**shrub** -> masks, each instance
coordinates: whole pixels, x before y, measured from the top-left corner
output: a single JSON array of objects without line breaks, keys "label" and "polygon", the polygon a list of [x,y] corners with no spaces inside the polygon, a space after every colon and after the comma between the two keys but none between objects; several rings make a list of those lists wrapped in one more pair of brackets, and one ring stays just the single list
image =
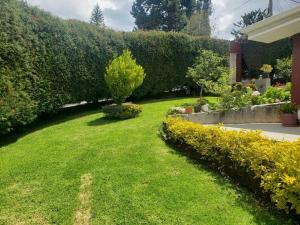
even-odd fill
[{"label": "shrub", "polygon": [[225,110],[229,110],[231,109],[236,110],[240,109],[244,107],[251,106],[252,104],[252,94],[253,92],[251,88],[249,87],[243,87],[238,84],[234,86],[233,87],[231,90],[227,90],[225,89],[223,93],[222,93],[220,105],[221,109]]},{"label": "shrub", "polygon": [[264,94],[255,98],[255,104],[265,104],[270,103],[283,102],[290,101],[291,99],[291,83],[287,83],[286,86],[280,87],[269,87]]},{"label": "shrub", "polygon": [[[300,215],[300,166],[299,162],[300,156],[300,141],[296,142],[277,142],[261,136],[259,132],[252,131],[248,132],[244,131],[226,131],[216,127],[200,125],[177,118],[167,118],[163,124],[164,135],[169,142],[179,145],[194,152],[198,153],[200,158],[204,159],[216,165],[217,167],[230,173],[232,177],[240,177],[242,182],[252,189],[258,188],[266,194],[270,195],[271,199],[279,209],[283,209],[287,212],[293,211]],[[255,187],[258,181],[259,186]]]},{"label": "shrub", "polygon": [[292,104],[291,103],[288,103],[281,105],[279,109],[279,112],[285,114],[292,114],[297,113],[298,108]]},{"label": "shrub", "polygon": [[105,115],[109,118],[114,119],[128,119],[136,117],[142,112],[142,107],[138,105],[129,103],[125,103],[127,104],[118,105],[116,104],[105,106],[103,107],[103,111]]},{"label": "shrub", "polygon": [[288,58],[278,59],[276,61],[276,71],[280,77],[282,77],[286,82],[290,82],[291,81],[292,67],[292,58],[290,57],[286,57]]},{"label": "shrub", "polygon": [[183,107],[172,107],[168,110],[167,115],[184,114],[186,113],[186,109]]},{"label": "shrub", "polygon": [[228,66],[226,63],[226,58],[221,56],[214,52],[209,50],[202,50],[196,60],[194,66],[188,69],[187,77],[191,78],[191,79],[207,93],[218,94],[224,89],[224,86],[227,86],[229,78],[229,71]]},{"label": "shrub", "polygon": [[133,59],[130,51],[125,50],[122,55],[113,60],[106,70],[105,79],[108,86],[112,95],[112,97],[117,104],[123,103],[133,92],[137,88],[142,85],[143,81],[145,77],[144,70],[141,66],[137,65],[136,60]]}]

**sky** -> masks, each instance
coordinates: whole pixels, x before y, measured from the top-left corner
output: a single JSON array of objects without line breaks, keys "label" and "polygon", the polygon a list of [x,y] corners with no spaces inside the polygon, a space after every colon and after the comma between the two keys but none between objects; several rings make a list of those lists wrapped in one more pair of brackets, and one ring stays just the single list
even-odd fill
[{"label": "sky", "polygon": [[[103,11],[106,25],[116,30],[123,31],[131,31],[134,26],[134,19],[130,13],[133,2],[133,0],[27,0],[28,3],[50,12],[54,15],[67,19],[79,19],[88,22],[90,17],[91,12],[96,3],[98,2]],[[211,19],[215,37],[226,39],[232,39],[230,32],[233,27],[233,23],[239,21],[241,15],[254,9],[262,8],[263,9],[268,6],[268,0],[212,0],[214,8],[214,13]],[[275,13],[283,11],[296,6],[300,6],[300,4],[292,0],[274,0],[274,9]]]}]

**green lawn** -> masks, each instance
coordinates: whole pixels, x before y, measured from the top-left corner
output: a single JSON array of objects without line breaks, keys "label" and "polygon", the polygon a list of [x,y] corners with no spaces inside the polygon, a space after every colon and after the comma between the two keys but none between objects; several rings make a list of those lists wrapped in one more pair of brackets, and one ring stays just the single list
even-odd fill
[{"label": "green lawn", "polygon": [[167,146],[158,135],[158,128],[168,108],[174,105],[186,102],[194,102],[195,99],[149,101],[144,103],[144,111],[139,118],[123,121],[110,121],[104,118],[100,111],[91,111],[74,116],[70,116],[43,127],[20,138],[15,142],[0,148],[0,224],[26,224],[30,225],[39,224],[80,224],[73,221],[79,216],[91,217],[92,224],[196,224],[207,225],[211,224],[230,225],[259,224],[259,225],[288,224],[260,206],[250,195],[236,189],[234,185],[212,172],[199,165],[193,163]]}]

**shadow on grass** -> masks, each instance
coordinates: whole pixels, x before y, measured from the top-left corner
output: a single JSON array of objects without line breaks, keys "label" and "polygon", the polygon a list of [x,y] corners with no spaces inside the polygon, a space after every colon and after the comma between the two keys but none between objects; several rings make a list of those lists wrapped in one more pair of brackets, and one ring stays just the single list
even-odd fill
[{"label": "shadow on grass", "polygon": [[112,119],[105,117],[101,117],[99,118],[98,118],[92,121],[90,121],[86,124],[89,126],[97,126],[106,125],[108,124],[120,122],[120,120]]},{"label": "shadow on grass", "polygon": [[178,155],[184,158],[188,163],[192,163],[200,170],[204,170],[210,174],[214,179],[215,182],[220,185],[223,190],[234,187],[238,194],[235,203],[238,206],[240,206],[253,215],[253,223],[261,225],[297,225],[299,220],[299,216],[293,215],[287,215],[282,211],[276,208],[270,201],[269,197],[265,195],[260,191],[257,191],[256,187],[251,187],[239,182],[242,177],[235,177],[231,176],[224,170],[202,158],[196,152],[196,154],[189,149],[186,149],[182,146],[177,145],[166,141],[166,145],[171,149],[169,153]]},{"label": "shadow on grass", "polygon": [[53,126],[69,121],[77,119],[82,117],[91,115],[97,113],[99,113],[99,110],[90,110],[92,111],[80,112],[76,111],[63,114],[48,115],[40,118],[35,122],[25,127],[21,128],[17,131],[13,131],[15,132],[0,137],[0,148],[16,142],[21,138],[29,134],[43,129],[49,127]]}]

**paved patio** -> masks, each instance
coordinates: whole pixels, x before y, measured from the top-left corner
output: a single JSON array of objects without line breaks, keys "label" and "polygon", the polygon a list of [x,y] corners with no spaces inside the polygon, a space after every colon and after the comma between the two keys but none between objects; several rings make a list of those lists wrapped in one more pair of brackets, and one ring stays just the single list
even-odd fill
[{"label": "paved patio", "polygon": [[269,138],[281,141],[285,140],[286,141],[295,141],[300,138],[300,127],[285,127],[280,124],[260,124],[257,123],[253,124],[226,124],[224,125],[224,129],[231,130],[261,130],[265,136],[269,137]]}]

